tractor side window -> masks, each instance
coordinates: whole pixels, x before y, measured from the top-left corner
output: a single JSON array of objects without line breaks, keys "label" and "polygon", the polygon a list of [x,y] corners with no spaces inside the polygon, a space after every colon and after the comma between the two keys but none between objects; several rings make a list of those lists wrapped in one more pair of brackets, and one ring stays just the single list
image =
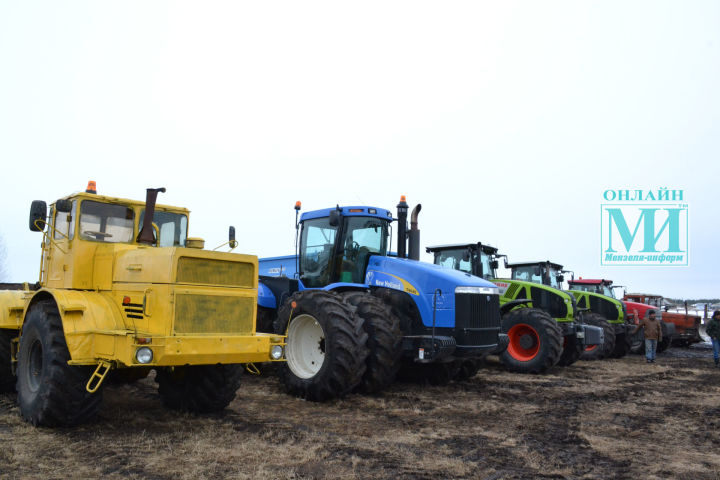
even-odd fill
[{"label": "tractor side window", "polygon": [[[158,210],[155,210],[153,217],[153,222],[158,228],[159,234],[159,238],[157,242],[157,246],[162,247],[183,247],[186,245],[188,220],[186,215]],[[145,210],[142,209],[139,219],[139,225],[143,225]]]},{"label": "tractor side window", "polygon": [[123,205],[104,203],[89,200],[85,200],[81,203],[80,210],[80,220],[79,227],[80,238],[87,240],[109,243],[127,243],[132,242],[133,238],[134,220],[134,213],[132,209]]},{"label": "tractor side window", "polygon": [[468,273],[472,273],[472,258],[468,250],[463,248],[464,249],[445,250],[435,254],[435,264],[461,271]]},{"label": "tractor side window", "polygon": [[330,283],[330,265],[335,242],[337,228],[329,225],[329,218],[304,220],[301,237],[300,257],[299,261],[303,284],[308,287],[321,287]]},{"label": "tractor side window", "polygon": [[72,240],[74,236],[74,232],[77,200],[72,201],[72,207],[71,212],[56,212],[54,222],[54,229],[53,238],[58,241],[67,239]]},{"label": "tractor side window", "polygon": [[494,277],[494,272],[490,264],[491,262],[491,255],[486,254],[481,252],[480,257],[482,272],[482,277],[485,279],[490,279]]},{"label": "tractor side window", "polygon": [[387,254],[387,221],[370,217],[353,216],[345,218],[345,246],[341,262],[340,281],[351,283],[365,283],[365,271],[370,254],[376,254],[384,256]]}]

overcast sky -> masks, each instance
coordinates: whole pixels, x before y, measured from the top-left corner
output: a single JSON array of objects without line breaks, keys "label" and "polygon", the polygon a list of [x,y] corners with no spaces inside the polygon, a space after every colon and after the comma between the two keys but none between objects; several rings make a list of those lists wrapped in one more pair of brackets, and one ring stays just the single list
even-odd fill
[{"label": "overcast sky", "polygon": [[[294,201],[302,200],[305,211],[340,204],[366,204],[393,209],[403,193],[410,204],[421,203],[422,246],[478,240],[498,247],[514,261],[550,258],[584,277],[609,277],[635,291],[647,291],[673,297],[720,297],[718,199],[720,166],[720,1],[579,2],[153,2],[0,2],[0,197],[3,203],[0,230],[7,252],[7,281],[35,281],[38,274],[40,235],[29,231],[27,217],[32,199],[52,201],[97,181],[99,193],[143,200],[146,187],[167,187],[158,201],[191,209],[190,235],[204,237],[211,248],[225,241],[229,224],[236,225],[241,252],[270,257],[293,252]],[[600,267],[600,207],[605,189],[681,189],[689,206],[690,267]]]}]

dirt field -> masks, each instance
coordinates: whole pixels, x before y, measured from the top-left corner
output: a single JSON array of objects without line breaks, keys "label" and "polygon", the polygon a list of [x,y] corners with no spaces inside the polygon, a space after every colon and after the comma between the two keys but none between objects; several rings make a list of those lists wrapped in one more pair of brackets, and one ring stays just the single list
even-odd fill
[{"label": "dirt field", "polygon": [[510,375],[494,362],[469,381],[436,388],[400,383],[379,396],[354,396],[327,404],[316,404],[285,396],[274,378],[246,376],[237,398],[223,414],[200,417],[172,413],[161,408],[154,382],[149,379],[130,385],[106,387],[104,406],[96,422],[72,430],[33,429],[20,419],[13,395],[0,395],[0,479],[44,478],[173,479],[223,478],[234,479],[298,479],[373,478],[418,479],[453,478],[503,479],[550,478],[661,478],[720,479],[720,371],[711,366],[711,351],[697,348],[689,350],[673,349],[659,356],[657,364],[648,365],[641,356],[598,362],[585,362],[541,376]]}]

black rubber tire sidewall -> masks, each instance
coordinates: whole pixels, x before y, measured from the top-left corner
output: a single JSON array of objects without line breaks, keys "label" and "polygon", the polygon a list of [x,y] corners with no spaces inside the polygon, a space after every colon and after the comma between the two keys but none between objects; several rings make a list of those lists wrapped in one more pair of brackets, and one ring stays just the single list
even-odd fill
[{"label": "black rubber tire sidewall", "polygon": [[[52,427],[59,426],[72,426],[89,421],[98,413],[102,399],[102,388],[93,394],[86,391],[86,385],[94,368],[68,365],[70,358],[59,314],[53,301],[39,301],[32,306],[22,330],[18,352],[17,388],[20,411],[23,417],[32,424]],[[29,385],[30,366],[28,362],[31,347],[37,340],[42,350],[42,364],[38,390],[33,392]]]},{"label": "black rubber tire sidewall", "polygon": [[[285,333],[291,314],[294,319],[302,314],[312,315],[322,328],[325,338],[325,358],[321,367],[315,375],[309,378],[301,378],[294,373],[285,362],[280,368],[279,377],[287,393],[312,401],[320,402],[345,396],[359,385],[366,370],[366,360],[368,355],[367,342],[368,336],[364,328],[363,320],[354,314],[351,308],[338,293],[319,290],[307,290],[296,292],[281,306],[276,323],[276,329]],[[297,305],[296,309],[291,308],[294,301]]]},{"label": "black rubber tire sidewall", "polygon": [[0,330],[0,393],[11,392],[15,390],[16,376],[12,373],[11,354],[11,340],[17,336],[18,332],[14,330]]},{"label": "black rubber tire sidewall", "polygon": [[563,351],[557,365],[565,367],[569,366],[577,362],[580,358],[584,350],[584,343],[574,335],[569,335],[564,337],[566,341]]},{"label": "black rubber tire sidewall", "polygon": [[533,308],[520,308],[511,311],[504,315],[502,321],[502,331],[507,334],[514,325],[525,324],[530,326],[537,332],[540,343],[539,352],[531,360],[524,360],[513,357],[509,346],[500,356],[501,361],[509,371],[520,373],[530,373],[534,374],[546,372],[558,362],[562,353],[562,332],[556,322],[549,314],[542,310]]},{"label": "black rubber tire sidewall", "polygon": [[224,365],[198,365],[170,368],[158,368],[156,374],[156,381],[159,387],[158,391],[164,405],[168,408],[175,410],[197,413],[211,413],[223,410],[232,402],[240,385],[241,378],[245,367],[239,364],[226,364]]},{"label": "black rubber tire sidewall", "polygon": [[614,349],[615,343],[615,332],[613,326],[602,315],[595,313],[589,313],[584,315],[583,322],[589,325],[602,328],[604,333],[604,344],[592,350],[584,350],[580,358],[583,360],[600,360],[608,357]]}]

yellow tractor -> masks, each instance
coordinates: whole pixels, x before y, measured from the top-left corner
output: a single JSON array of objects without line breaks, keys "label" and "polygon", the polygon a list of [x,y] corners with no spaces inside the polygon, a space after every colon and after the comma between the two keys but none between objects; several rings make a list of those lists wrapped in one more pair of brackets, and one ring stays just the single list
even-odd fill
[{"label": "yellow tractor", "polygon": [[[148,189],[145,202],[98,195],[92,181],[87,190],[55,201],[48,210],[45,201],[32,202],[29,229],[43,233],[40,281],[34,285],[5,285],[11,289],[0,291],[0,390],[16,389],[21,415],[33,425],[68,426],[84,422],[95,416],[101,403],[103,382],[109,375],[132,380],[146,377],[154,368],[160,398],[168,408],[198,412],[223,410],[234,398],[245,363],[283,361],[285,341],[282,335],[255,333],[258,276],[257,256],[204,250],[203,239],[187,237],[189,210],[156,204],[157,195],[166,189]],[[231,226],[229,246],[237,245]]]}]

